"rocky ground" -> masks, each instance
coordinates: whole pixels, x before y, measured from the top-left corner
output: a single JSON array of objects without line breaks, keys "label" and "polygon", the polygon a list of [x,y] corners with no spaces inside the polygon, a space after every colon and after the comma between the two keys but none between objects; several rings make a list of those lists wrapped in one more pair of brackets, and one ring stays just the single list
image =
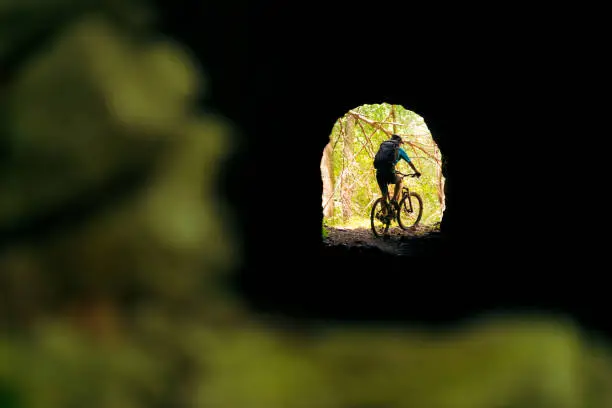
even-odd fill
[{"label": "rocky ground", "polygon": [[390,228],[388,237],[376,237],[369,228],[361,227],[357,228],[339,227],[332,227],[326,226],[327,237],[322,240],[326,247],[332,249],[340,249],[352,252],[362,252],[382,253],[390,255],[401,256],[432,255],[435,251],[435,243],[439,241],[440,233],[437,228],[421,226],[405,231],[396,226]]}]

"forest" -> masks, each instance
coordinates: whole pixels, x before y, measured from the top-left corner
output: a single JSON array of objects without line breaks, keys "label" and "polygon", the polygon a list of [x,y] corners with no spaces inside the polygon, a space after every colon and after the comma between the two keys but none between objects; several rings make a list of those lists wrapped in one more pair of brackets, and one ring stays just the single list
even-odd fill
[{"label": "forest", "polygon": [[[380,195],[380,191],[377,185],[373,160],[379,145],[393,134],[399,134],[404,141],[403,148],[422,175],[419,179],[407,178],[404,181],[410,189],[417,192],[423,199],[423,214],[421,225],[434,226],[439,225],[443,216],[444,208],[444,177],[442,169],[442,155],[429,130],[423,117],[399,105],[382,104],[366,104],[351,110],[337,120],[330,134],[330,141],[324,149],[321,164],[321,175],[323,182],[322,204],[325,224],[329,226],[363,226],[368,223],[371,206]],[[397,170],[404,173],[413,173],[407,163],[400,161],[397,166]]]}]

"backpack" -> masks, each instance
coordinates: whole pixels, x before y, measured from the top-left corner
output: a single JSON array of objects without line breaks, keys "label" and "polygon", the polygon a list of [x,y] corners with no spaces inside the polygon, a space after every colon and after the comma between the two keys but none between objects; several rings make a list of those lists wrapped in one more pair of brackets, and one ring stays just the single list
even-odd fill
[{"label": "backpack", "polygon": [[377,170],[380,169],[392,169],[394,166],[399,156],[399,143],[392,140],[387,140],[382,142],[377,153],[374,158],[374,166]]}]

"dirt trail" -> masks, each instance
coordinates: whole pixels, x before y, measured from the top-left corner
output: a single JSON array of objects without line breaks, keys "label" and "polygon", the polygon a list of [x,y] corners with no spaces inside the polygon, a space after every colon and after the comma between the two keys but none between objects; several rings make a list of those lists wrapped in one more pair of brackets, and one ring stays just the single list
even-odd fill
[{"label": "dirt trail", "polygon": [[434,239],[439,235],[439,231],[432,227],[423,227],[421,226],[411,230],[405,231],[396,226],[390,228],[388,238],[376,237],[369,228],[325,227],[328,236],[323,241],[324,245],[331,247],[341,247],[350,250],[379,250],[385,253],[399,256],[422,255],[423,244]]}]

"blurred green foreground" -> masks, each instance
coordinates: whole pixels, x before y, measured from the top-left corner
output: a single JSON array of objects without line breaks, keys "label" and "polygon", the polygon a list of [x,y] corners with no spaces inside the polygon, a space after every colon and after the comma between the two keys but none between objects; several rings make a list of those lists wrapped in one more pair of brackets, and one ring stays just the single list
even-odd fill
[{"label": "blurred green foreground", "polygon": [[2,62],[0,96],[0,229],[6,237],[0,250],[0,408],[418,408],[612,408],[612,357],[609,349],[568,321],[543,317],[490,318],[459,329],[440,332],[392,327],[322,325],[319,329],[299,330],[253,314],[220,282],[238,264],[242,253],[231,227],[232,215],[216,190],[222,160],[235,148],[233,124],[221,117],[199,112],[194,102],[207,88],[188,50],[148,29],[153,10],[131,1],[0,1],[0,55]]}]

